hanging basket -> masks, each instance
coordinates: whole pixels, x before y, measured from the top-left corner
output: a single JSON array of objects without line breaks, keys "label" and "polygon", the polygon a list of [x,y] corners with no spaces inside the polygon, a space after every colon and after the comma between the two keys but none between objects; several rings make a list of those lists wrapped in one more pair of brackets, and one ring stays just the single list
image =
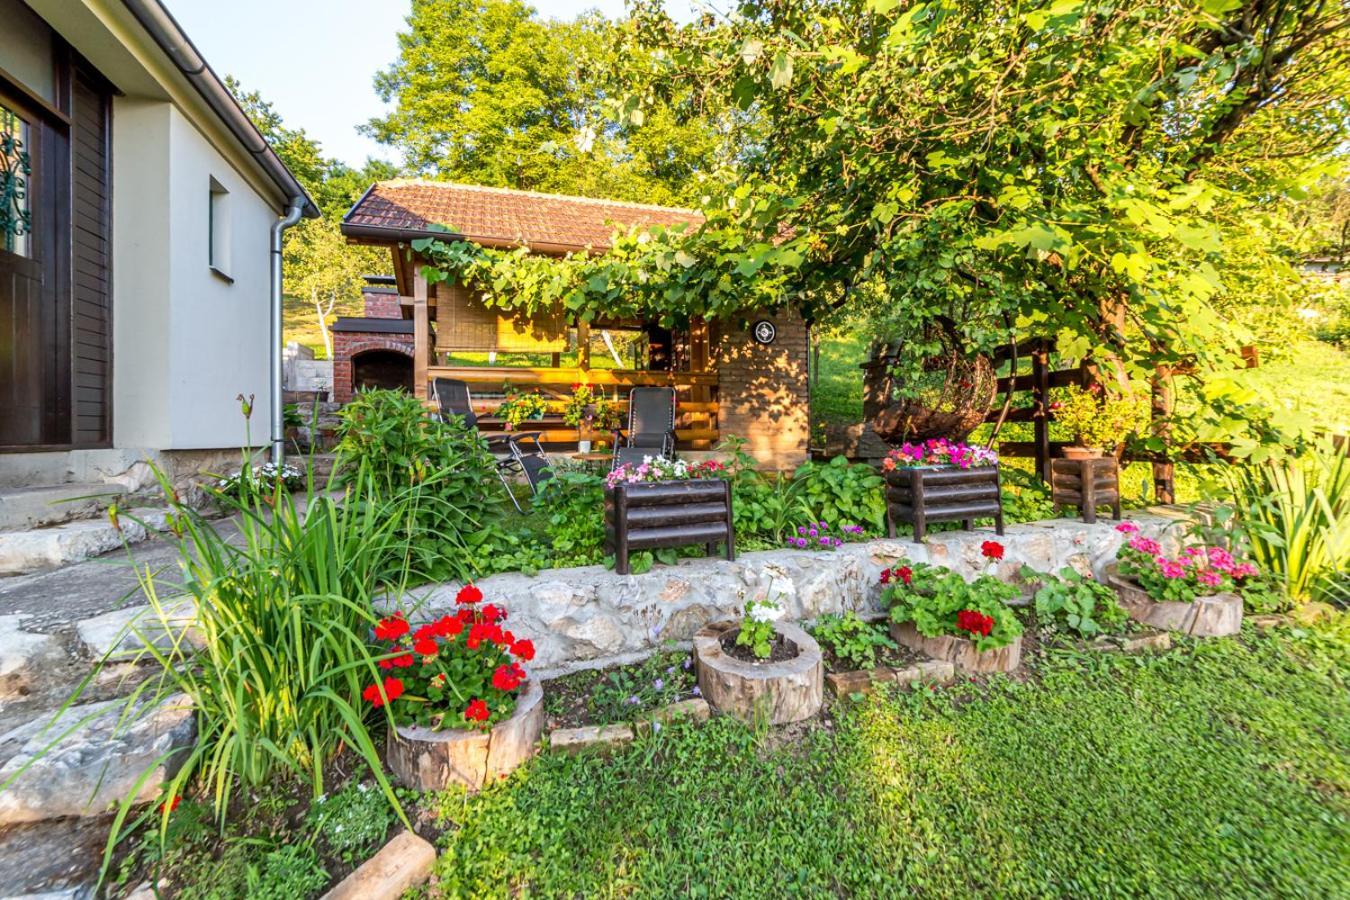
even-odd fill
[{"label": "hanging basket", "polygon": [[[968,352],[963,346],[954,324],[947,320],[942,320],[929,327],[925,343],[936,343],[940,349],[923,361],[921,374],[911,383],[897,385],[899,393],[905,394],[882,408],[873,419],[872,426],[877,435],[887,442],[918,441],[942,437],[954,440],[963,440],[986,419],[997,395],[997,374],[989,358],[982,354]],[[888,363],[896,357],[888,356],[883,359]]]}]

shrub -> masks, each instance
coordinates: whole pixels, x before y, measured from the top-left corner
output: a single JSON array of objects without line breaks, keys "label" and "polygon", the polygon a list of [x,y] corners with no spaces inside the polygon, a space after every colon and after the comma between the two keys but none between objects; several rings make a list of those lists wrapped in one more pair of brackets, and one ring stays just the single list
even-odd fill
[{"label": "shrub", "polygon": [[980,651],[1006,646],[1022,633],[1022,625],[1006,603],[1018,595],[1018,588],[984,574],[969,582],[949,569],[922,563],[887,569],[883,574],[882,602],[894,623],[913,622],[919,633],[927,637],[953,635],[971,639]]},{"label": "shrub", "polygon": [[604,557],[604,477],[587,472],[560,470],[542,486],[534,501],[534,509],[545,518],[551,564],[559,566],[589,565],[597,563]]},{"label": "shrub", "polygon": [[796,496],[798,504],[809,520],[861,525],[868,533],[876,535],[884,532],[886,511],[884,495],[884,480],[873,467],[863,464],[851,464],[841,455],[824,464],[812,462],[803,463],[792,475],[792,482],[797,485]]},{"label": "shrub", "polygon": [[1139,430],[1147,420],[1147,399],[1132,392],[1123,393],[1104,390],[1101,386],[1095,385],[1087,390],[1076,387],[1056,389],[1050,408],[1053,412],[1055,423],[1070,434],[1078,445],[1089,448],[1112,451]]},{"label": "shrub", "polygon": [[378,790],[374,790],[365,782],[353,781],[334,794],[317,798],[306,814],[306,828],[321,839],[331,855],[350,865],[359,864],[383,844],[389,829],[396,820],[387,803]]},{"label": "shrub", "polygon": [[1092,637],[1103,632],[1112,633],[1120,631],[1128,621],[1128,614],[1120,605],[1114,591],[1070,567],[1061,569],[1058,577],[1023,567],[1022,574],[1026,580],[1040,582],[1041,586],[1034,596],[1035,610],[1038,624],[1055,628],[1066,628],[1084,637]]},{"label": "shrub", "polygon": [[483,599],[480,589],[468,584],[457,593],[458,612],[413,628],[401,612],[382,619],[374,628],[381,675],[364,687],[363,698],[376,709],[387,705],[396,724],[417,724],[434,729],[484,729],[512,715],[518,691],[528,677],[519,662],[534,659],[534,644],[502,627],[507,617],[506,610],[491,604],[479,605]]},{"label": "shrub", "polygon": [[878,653],[883,649],[896,649],[897,645],[890,639],[885,624],[865,621],[850,610],[843,615],[824,615],[812,630],[813,636],[840,662],[854,669],[870,669],[876,665]]}]

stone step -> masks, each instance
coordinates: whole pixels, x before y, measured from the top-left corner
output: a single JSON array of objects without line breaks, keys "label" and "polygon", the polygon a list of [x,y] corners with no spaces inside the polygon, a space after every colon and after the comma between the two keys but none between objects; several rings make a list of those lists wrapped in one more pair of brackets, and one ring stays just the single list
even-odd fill
[{"label": "stone step", "polygon": [[0,532],[28,530],[99,515],[112,503],[128,493],[126,486],[118,484],[78,484],[69,484],[0,489]]},{"label": "stone step", "polygon": [[119,514],[119,526],[114,526],[104,514],[95,519],[82,519],[48,527],[17,531],[0,532],[0,576],[27,574],[78,562],[119,548],[125,543],[137,543],[164,529],[167,516],[165,509],[139,507]]}]

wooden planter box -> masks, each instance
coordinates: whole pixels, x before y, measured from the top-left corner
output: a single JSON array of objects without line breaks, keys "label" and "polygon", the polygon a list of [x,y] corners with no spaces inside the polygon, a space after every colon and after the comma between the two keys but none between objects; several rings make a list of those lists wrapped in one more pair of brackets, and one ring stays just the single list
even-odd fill
[{"label": "wooden planter box", "polygon": [[397,780],[406,786],[421,791],[439,791],[452,784],[462,784],[474,791],[508,774],[536,753],[545,721],[541,687],[535,678],[529,678],[519,693],[512,715],[486,731],[474,729],[448,729],[437,731],[420,726],[401,726],[389,732],[386,749],[386,762]]},{"label": "wooden planter box", "polygon": [[799,626],[783,622],[774,623],[777,633],[797,647],[796,657],[776,662],[751,662],[731,657],[722,650],[721,641],[724,635],[741,627],[738,621],[721,621],[706,626],[696,633],[692,642],[699,688],[703,696],[713,708],[749,723],[761,720],[777,725],[798,721],[816,715],[823,702],[824,670],[822,654],[817,642]]},{"label": "wooden planter box", "polygon": [[1011,672],[1019,667],[1022,653],[1022,636],[1020,635],[1007,645],[993,650],[979,651],[972,640],[958,636],[946,635],[927,637],[919,633],[912,622],[894,623],[890,625],[890,636],[899,644],[924,653],[935,659],[948,661],[964,671],[978,673]]},{"label": "wooden planter box", "polygon": [[1083,521],[1090,524],[1095,523],[1097,506],[1110,506],[1115,520],[1121,520],[1121,507],[1119,489],[1119,471],[1117,461],[1113,457],[1055,459],[1051,461],[1052,502],[1057,505],[1078,507]]},{"label": "wooden planter box", "polygon": [[961,521],[966,530],[972,530],[974,518],[994,517],[997,535],[1003,535],[1004,528],[998,465],[964,469],[945,467],[898,468],[886,474],[888,535],[895,538],[897,523],[909,523],[914,527],[914,541],[922,541],[929,522]]},{"label": "wooden planter box", "polygon": [[1199,597],[1192,603],[1153,600],[1136,582],[1121,575],[1116,565],[1112,564],[1105,569],[1105,582],[1116,591],[1121,604],[1132,618],[1156,628],[1176,631],[1199,637],[1227,636],[1240,633],[1243,615],[1243,603],[1241,597],[1231,592]]},{"label": "wooden planter box", "polygon": [[632,551],[705,544],[710,555],[716,552],[716,544],[725,544],[725,559],[735,559],[731,491],[729,482],[721,479],[691,479],[631,484],[623,483],[605,491],[606,550],[615,556],[615,572],[630,574],[629,556]]}]

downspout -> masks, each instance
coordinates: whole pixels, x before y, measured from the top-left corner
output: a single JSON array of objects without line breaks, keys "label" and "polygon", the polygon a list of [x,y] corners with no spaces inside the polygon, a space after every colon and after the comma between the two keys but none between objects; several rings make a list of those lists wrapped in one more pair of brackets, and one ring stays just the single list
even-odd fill
[{"label": "downspout", "polygon": [[286,230],[297,224],[305,212],[306,198],[299,195],[293,198],[285,215],[271,226],[270,287],[270,324],[271,462],[279,468],[284,464],[283,349],[283,235]]}]

